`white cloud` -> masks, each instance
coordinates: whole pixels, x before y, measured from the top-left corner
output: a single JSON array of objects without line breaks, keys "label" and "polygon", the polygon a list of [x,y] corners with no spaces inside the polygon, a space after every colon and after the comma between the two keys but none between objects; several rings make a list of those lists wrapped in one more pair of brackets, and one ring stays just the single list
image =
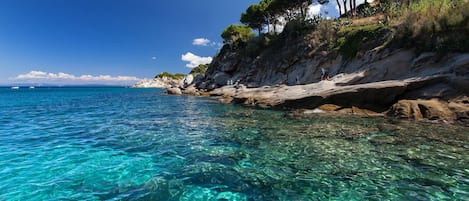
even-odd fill
[{"label": "white cloud", "polygon": [[211,41],[209,39],[203,38],[198,38],[194,39],[192,43],[193,45],[202,46],[207,46],[209,45]]},{"label": "white cloud", "polygon": [[182,61],[185,61],[190,63],[186,64],[186,67],[192,68],[196,67],[201,64],[207,64],[211,63],[212,59],[212,57],[202,57],[192,54],[194,53],[188,52],[187,53],[181,56]]},{"label": "white cloud", "polygon": [[40,71],[30,71],[29,73],[17,75],[16,77],[12,78],[12,80],[20,81],[35,82],[51,82],[56,83],[60,82],[61,83],[82,84],[86,84],[91,83],[96,84],[100,83],[105,84],[127,83],[134,82],[141,80],[142,79],[132,76],[121,76],[99,75],[95,76],[91,75],[82,75],[78,76],[61,72],[57,73],[51,73]]},{"label": "white cloud", "polygon": [[197,38],[193,40],[192,45],[201,46],[207,46],[214,47],[218,49],[222,47],[223,44],[219,42],[212,41],[208,39],[204,38]]}]

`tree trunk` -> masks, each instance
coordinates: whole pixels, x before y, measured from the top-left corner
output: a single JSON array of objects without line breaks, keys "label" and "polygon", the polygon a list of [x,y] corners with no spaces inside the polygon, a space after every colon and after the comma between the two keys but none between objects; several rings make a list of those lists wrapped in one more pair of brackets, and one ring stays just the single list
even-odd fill
[{"label": "tree trunk", "polygon": [[342,14],[341,7],[339,0],[336,0],[339,10],[339,18],[340,18]]},{"label": "tree trunk", "polygon": [[353,1],[355,0],[349,0],[349,4],[350,16],[354,17],[353,16]]},{"label": "tree trunk", "polygon": [[354,16],[355,16],[357,12],[356,7],[356,1],[358,0],[353,0],[353,12]]},{"label": "tree trunk", "polygon": [[347,0],[343,0],[344,11],[344,15],[347,15],[347,5],[346,7],[347,4]]},{"label": "tree trunk", "polygon": [[275,18],[273,21],[273,29],[275,36],[277,34],[276,27],[277,22]]}]

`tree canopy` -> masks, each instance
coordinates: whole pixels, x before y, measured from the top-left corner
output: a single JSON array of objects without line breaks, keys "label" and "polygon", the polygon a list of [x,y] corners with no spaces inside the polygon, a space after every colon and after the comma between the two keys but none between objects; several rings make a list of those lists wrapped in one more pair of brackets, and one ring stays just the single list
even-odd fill
[{"label": "tree canopy", "polygon": [[239,40],[246,42],[249,38],[254,37],[255,34],[253,33],[251,28],[243,25],[239,25],[235,24],[233,25],[231,25],[226,28],[225,29],[221,35],[222,38],[224,39],[225,43],[231,43],[235,42]]},{"label": "tree canopy", "polygon": [[262,30],[262,25],[266,24],[265,11],[265,6],[264,6],[260,4],[253,4],[248,7],[246,11],[241,14],[240,22],[254,29],[258,29],[259,35]]},{"label": "tree canopy", "polygon": [[275,28],[280,18],[284,18],[287,22],[293,20],[304,20],[307,18],[309,6],[314,2],[317,2],[321,4],[328,3],[330,0],[262,0],[257,4],[253,4],[248,7],[246,11],[241,14],[240,22],[253,29],[257,29],[260,34],[264,27],[268,27],[267,28],[268,33],[271,25],[274,29],[275,33]]}]

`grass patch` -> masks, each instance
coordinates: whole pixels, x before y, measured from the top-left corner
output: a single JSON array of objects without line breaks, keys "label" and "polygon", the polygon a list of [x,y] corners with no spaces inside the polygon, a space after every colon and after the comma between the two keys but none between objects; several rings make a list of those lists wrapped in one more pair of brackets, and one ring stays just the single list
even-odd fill
[{"label": "grass patch", "polygon": [[441,52],[465,52],[469,51],[469,2],[466,0],[418,0],[407,5],[395,4],[390,4],[387,9],[387,13],[397,30],[398,36],[396,39],[401,41],[404,47],[415,47],[418,52],[430,51]]},{"label": "grass patch", "polygon": [[336,47],[341,54],[346,58],[354,58],[360,50],[361,50],[370,42],[378,42],[379,38],[385,33],[389,31],[389,29],[383,25],[373,24],[375,25],[353,26],[347,27],[340,30],[338,34],[339,36],[336,43]]}]

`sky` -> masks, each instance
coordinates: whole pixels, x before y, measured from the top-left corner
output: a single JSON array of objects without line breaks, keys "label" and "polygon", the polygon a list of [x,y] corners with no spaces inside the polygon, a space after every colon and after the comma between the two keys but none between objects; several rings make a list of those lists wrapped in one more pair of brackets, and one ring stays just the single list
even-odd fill
[{"label": "sky", "polygon": [[[92,84],[110,84],[129,85],[143,78],[151,78],[163,71],[174,73],[187,73],[198,64],[210,62],[212,58],[220,49],[222,42],[220,35],[223,29],[231,24],[238,23],[240,15],[250,5],[260,0],[201,0],[171,1],[145,0],[0,0],[0,85],[12,85],[16,83]],[[313,8],[323,13],[326,6]],[[335,8],[334,0],[327,8]],[[328,13],[334,16],[334,11]]]}]

